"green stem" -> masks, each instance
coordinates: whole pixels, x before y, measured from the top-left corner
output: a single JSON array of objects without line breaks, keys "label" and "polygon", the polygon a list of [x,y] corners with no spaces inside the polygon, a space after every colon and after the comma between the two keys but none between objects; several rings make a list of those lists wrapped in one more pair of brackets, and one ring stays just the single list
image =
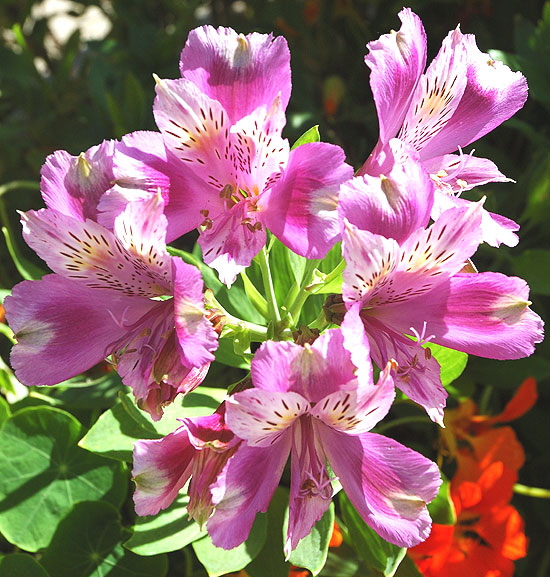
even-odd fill
[{"label": "green stem", "polygon": [[329,273],[327,275],[324,280],[325,285],[327,285],[338,277],[342,274],[346,266],[346,262],[343,258],[334,269]]},{"label": "green stem", "polygon": [[308,287],[312,281],[314,272],[319,262],[316,260],[308,260],[303,274],[301,284],[297,295],[295,296],[293,301],[288,308],[289,313],[293,323],[299,318],[302,307],[308,297],[312,294],[308,289]]},{"label": "green stem", "polygon": [[434,424],[425,416],[410,416],[408,417],[402,417],[376,427],[375,432],[377,433],[381,433],[395,427],[406,424],[413,423]]},{"label": "green stem", "polygon": [[281,322],[281,320],[276,298],[272,279],[269,264],[267,251],[265,247],[263,247],[256,257],[258,263],[260,267],[264,289],[266,299],[270,318],[275,325]]},{"label": "green stem", "polygon": [[537,498],[543,498],[550,499],[550,490],[536,487],[532,487],[526,486],[522,484],[516,483],[513,488],[515,493]]}]

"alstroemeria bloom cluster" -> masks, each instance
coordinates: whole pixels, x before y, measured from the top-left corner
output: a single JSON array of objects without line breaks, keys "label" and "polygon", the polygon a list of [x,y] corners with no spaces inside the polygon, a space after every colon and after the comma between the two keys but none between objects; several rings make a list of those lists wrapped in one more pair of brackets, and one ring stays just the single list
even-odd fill
[{"label": "alstroemeria bloom cluster", "polygon": [[[341,486],[365,523],[386,540],[401,547],[415,546],[429,536],[431,522],[426,505],[436,496],[441,481],[437,466],[421,454],[371,430],[391,411],[396,386],[441,425],[447,396],[430,343],[484,357],[514,359],[530,355],[542,337],[542,320],[530,309],[526,282],[494,272],[473,274],[466,265],[482,242],[514,244],[516,224],[456,195],[476,185],[505,178],[492,163],[461,150],[513,114],[525,101],[526,79],[478,52],[472,37],[453,30],[425,73],[426,40],[420,19],[407,9],[401,11],[402,29],[369,44],[367,60],[380,122],[380,140],[355,178],[341,147],[321,142],[311,130],[292,148],[283,135],[291,89],[290,53],[285,38],[205,26],[192,31],[180,57],[180,79],[157,79],[153,112],[160,132],[134,132],[74,156],[61,150],[48,157],[42,173],[42,194],[47,208],[22,214],[25,239],[54,273],[16,286],[6,301],[6,313],[17,339],[11,359],[17,375],[27,385],[51,385],[66,380],[108,358],[134,392],[139,406],[161,419],[163,406],[198,386],[205,378],[221,339],[238,339],[243,366],[249,366],[251,387],[233,391],[211,416],[183,417],[181,427],[162,439],[137,441],[134,452],[135,505],[139,515],[157,514],[187,486],[190,516],[207,528],[215,545],[229,549],[247,540],[257,514],[266,511],[290,461],[290,500],[285,551],[288,557],[329,508],[332,497]],[[224,310],[214,295],[205,296],[205,284],[213,275],[220,278],[209,287],[227,295],[241,273],[241,289],[265,323],[253,323],[237,310]],[[316,318],[306,318],[304,301],[328,284],[342,289],[318,307]],[[196,229],[200,250],[191,253],[165,245]],[[342,263],[328,272],[316,267],[341,240]],[[269,268],[270,249],[284,250],[291,273]],[[282,303],[274,288],[280,273],[295,279]],[[204,278],[195,265],[202,253]],[[381,371],[375,383],[373,364]]]}]

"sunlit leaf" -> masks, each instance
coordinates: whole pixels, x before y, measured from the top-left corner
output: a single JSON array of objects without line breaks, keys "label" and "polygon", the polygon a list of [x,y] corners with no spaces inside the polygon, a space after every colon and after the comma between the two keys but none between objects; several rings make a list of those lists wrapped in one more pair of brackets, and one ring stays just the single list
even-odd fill
[{"label": "sunlit leaf", "polygon": [[206,535],[205,530],[201,530],[198,524],[188,516],[186,507],[190,499],[185,495],[179,495],[172,505],[154,516],[137,517],[130,539],[123,546],[137,554],[147,556],[179,550],[196,540]]}]

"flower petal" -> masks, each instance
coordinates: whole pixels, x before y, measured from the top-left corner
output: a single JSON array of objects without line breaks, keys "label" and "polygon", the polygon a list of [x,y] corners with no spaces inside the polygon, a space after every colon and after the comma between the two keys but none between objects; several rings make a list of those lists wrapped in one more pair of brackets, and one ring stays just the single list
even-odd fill
[{"label": "flower petal", "polygon": [[217,349],[218,345],[217,335],[212,325],[205,316],[206,312],[204,306],[203,283],[202,276],[196,267],[189,265],[178,259],[173,259],[174,297],[175,326],[183,363],[189,367],[200,367],[214,360],[213,351]]},{"label": "flower petal", "polygon": [[325,143],[307,143],[290,152],[289,162],[280,179],[263,194],[258,201],[259,217],[269,230],[287,246],[296,253],[307,258],[323,258],[329,250],[339,238],[339,232],[337,216],[338,190],[341,183],[352,177],[353,169],[345,163],[344,153],[339,147]]},{"label": "flower petal", "polygon": [[338,211],[340,216],[346,219],[360,229],[369,231],[401,242],[418,228],[427,226],[434,199],[434,184],[421,164],[408,154],[403,144],[398,139],[392,139],[387,148],[386,167],[377,175],[369,168],[370,174],[356,177],[343,184],[340,190]]},{"label": "flower petal", "polygon": [[98,203],[103,193],[109,189],[113,180],[112,159],[115,145],[115,141],[105,141],[101,144],[93,147],[76,157],[63,150],[57,151],[47,157],[41,171],[41,190],[46,206],[68,216],[83,221],[87,219],[96,220]]},{"label": "flower petal", "polygon": [[283,109],[288,105],[291,87],[290,76],[290,55],[286,41],[283,37],[254,33],[246,35],[238,34],[230,28],[203,26],[190,32],[180,60],[180,70],[182,77],[192,82],[201,92],[218,101],[228,113],[232,123],[249,114],[259,106],[270,104],[280,93]]},{"label": "flower petal", "polygon": [[422,151],[422,158],[429,158],[452,152],[473,142],[489,132],[509,118],[523,106],[527,97],[528,88],[525,78],[520,72],[513,72],[503,63],[495,61],[487,54],[478,50],[474,35],[464,35],[462,41],[467,53],[467,84],[458,107],[452,117],[440,132]]},{"label": "flower petal", "polygon": [[313,417],[318,419],[331,428],[352,435],[357,435],[369,431],[388,413],[395,397],[395,392],[392,378],[390,374],[391,364],[381,374],[377,384],[355,390],[342,390],[332,393],[317,403],[310,412]]},{"label": "flower petal", "polygon": [[133,233],[144,233],[150,226],[152,231],[162,228],[162,220],[157,220],[158,213],[155,209],[150,213],[143,208],[141,212],[130,206],[129,209],[140,214],[141,223],[130,213],[120,215],[118,228],[123,236],[123,242],[107,229],[92,221],[82,222],[50,209],[26,212],[22,215],[23,233],[26,241],[48,264],[57,273],[91,288],[106,289],[128,295],[155,297],[171,293],[171,270],[168,256],[160,247],[156,239],[149,234],[148,242],[138,243],[140,239]]},{"label": "flower petal", "polygon": [[230,396],[226,401],[226,421],[230,429],[239,437],[247,441],[249,446],[270,447],[282,437],[301,415],[306,414],[311,404],[302,396],[294,392],[274,392],[257,389],[249,389]]},{"label": "flower petal", "polygon": [[417,83],[424,69],[426,61],[426,35],[420,18],[409,9],[405,7],[399,14],[402,25],[399,31],[383,35],[377,40],[368,44],[369,53],[365,56],[365,62],[371,70],[370,83],[376,105],[380,127],[380,143],[386,143],[397,134],[409,107]]},{"label": "flower petal", "polygon": [[215,483],[211,487],[213,503],[216,507],[214,513],[207,523],[207,528],[214,544],[225,549],[234,548],[246,540],[257,513],[266,511],[279,482],[290,451],[291,439],[290,435],[283,435],[277,443],[267,448],[241,445],[230,459]]},{"label": "flower petal", "polygon": [[437,292],[430,297],[429,302],[419,302],[411,311],[411,317],[427,319],[429,332],[436,335],[433,341],[444,346],[486,358],[505,359],[516,359],[528,356],[534,352],[534,345],[543,339],[543,322],[539,316],[528,308],[528,286],[521,278],[510,277],[497,273],[486,272],[477,274],[458,274],[450,280],[448,291]]},{"label": "flower petal", "polygon": [[426,506],[437,494],[441,480],[437,466],[423,456],[391,439],[368,432],[358,436],[352,436],[323,427],[322,432],[322,443],[332,469],[339,478],[348,497],[366,523],[382,537],[391,543],[403,547],[410,547],[425,539],[430,532],[431,522]]},{"label": "flower petal", "polygon": [[12,295],[5,298],[6,317],[18,341],[11,352],[11,363],[19,380],[27,385],[43,386],[56,384],[79,374],[95,365],[109,355],[128,330],[116,321],[113,311],[124,310],[133,303],[133,299],[117,293],[107,300],[101,292],[81,285],[58,275],[53,274],[44,276],[40,281],[24,281],[13,288]]},{"label": "flower petal", "polygon": [[[398,135],[399,138],[414,148],[419,152],[421,161],[434,155],[433,151],[439,150],[436,145],[445,146],[437,137],[456,111],[465,89],[467,80],[466,75],[467,64],[466,59],[466,50],[462,41],[463,36],[458,28],[449,33],[443,42],[439,52],[418,82],[411,104]],[[439,154],[452,152],[459,147],[450,145],[450,148],[443,149]]]},{"label": "flower petal", "polygon": [[138,515],[154,515],[171,504],[190,477],[192,470],[192,462],[198,452],[189,441],[185,427],[181,427],[161,439],[153,440],[139,440],[134,443],[132,475],[137,487],[134,496],[135,510]]}]

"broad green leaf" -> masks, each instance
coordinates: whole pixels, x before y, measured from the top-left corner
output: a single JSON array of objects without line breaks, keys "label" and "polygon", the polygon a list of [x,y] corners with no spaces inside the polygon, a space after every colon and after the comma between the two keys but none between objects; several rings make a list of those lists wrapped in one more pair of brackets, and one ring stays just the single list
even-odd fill
[{"label": "broad green leaf", "polygon": [[280,577],[288,574],[291,565],[285,561],[283,539],[287,537],[283,533],[285,518],[288,510],[289,494],[288,488],[278,487],[275,492],[268,509],[267,514],[268,521],[267,526],[267,533],[265,543],[260,552],[246,568],[246,571],[250,577]]},{"label": "broad green leaf", "polygon": [[147,556],[179,550],[198,539],[206,535],[206,531],[201,529],[195,521],[189,518],[186,509],[189,499],[187,495],[180,494],[171,506],[154,516],[137,517],[132,536],[124,543],[124,547],[137,554]]},{"label": "broad green leaf", "polygon": [[7,555],[0,560],[0,575],[7,577],[50,577],[46,571],[34,558],[26,554],[16,553],[14,554]]},{"label": "broad green leaf", "polygon": [[468,355],[465,353],[444,347],[430,342],[426,347],[430,349],[432,355],[439,362],[442,371],[440,372],[442,384],[445,387],[449,385],[460,376],[466,367],[468,360]]},{"label": "broad green leaf", "polygon": [[320,142],[320,137],[319,128],[317,124],[304,133],[296,140],[291,149],[292,150],[303,144],[314,142]]},{"label": "broad green leaf", "polygon": [[79,443],[80,447],[110,458],[128,462],[132,461],[133,444],[138,439],[154,439],[161,438],[144,414],[131,402],[124,403],[122,399],[126,399],[127,395],[121,394],[121,399],[109,410],[103,413]]},{"label": "broad green leaf", "polygon": [[131,462],[134,442],[139,439],[153,439],[160,438],[173,431],[180,426],[179,418],[207,415],[214,412],[225,397],[226,393],[225,389],[199,387],[165,408],[163,418],[156,422],[145,412],[138,409],[131,394],[121,394],[119,400],[112,409],[103,413],[89,431],[81,440],[79,445],[88,450],[113,459]]},{"label": "broad green leaf", "polygon": [[41,562],[51,575],[67,577],[127,577],[164,577],[167,573],[168,565],[166,556],[141,557],[125,549],[121,543],[127,536],[127,532],[121,525],[118,511],[106,502],[83,502],[76,505],[72,511],[61,521],[50,545],[41,558]]},{"label": "broad green leaf", "polygon": [[444,478],[439,490],[438,494],[434,500],[428,505],[428,510],[432,519],[433,523],[449,525],[454,525],[457,520],[456,513],[450,494],[450,482]]},{"label": "broad green leaf", "polygon": [[333,531],[335,515],[334,514],[334,506],[332,502],[328,509],[320,520],[315,525],[309,535],[300,540],[296,548],[289,557],[289,561],[296,566],[309,569],[314,576],[318,575],[321,570],[324,566],[328,555],[328,546]]},{"label": "broad green leaf", "polygon": [[523,278],[528,282],[532,293],[543,295],[550,295],[550,250],[538,249],[529,249],[513,259],[514,274]]},{"label": "broad green leaf", "polygon": [[348,530],[354,549],[367,565],[369,569],[376,571],[385,577],[393,577],[400,563],[403,559],[406,553],[406,549],[389,543],[383,539],[372,529],[367,525],[353,506],[345,494],[341,492],[339,497],[342,514],[344,522]]},{"label": "broad green leaf", "polygon": [[208,573],[209,577],[218,577],[227,573],[239,571],[244,568],[257,556],[266,541],[266,531],[267,519],[265,514],[258,514],[253,525],[248,538],[244,543],[230,550],[226,550],[214,546],[209,535],[201,539],[193,542],[192,546],[199,560],[203,565]]},{"label": "broad green leaf", "polygon": [[6,420],[0,432],[0,469],[2,473],[0,477],[0,530],[7,540],[25,550],[34,552],[48,545],[59,522],[77,502],[91,499],[106,500],[118,505],[123,501],[126,491],[127,479],[119,464],[84,450],[76,445],[83,431],[80,423],[69,414],[58,409],[42,406],[22,409]]}]

